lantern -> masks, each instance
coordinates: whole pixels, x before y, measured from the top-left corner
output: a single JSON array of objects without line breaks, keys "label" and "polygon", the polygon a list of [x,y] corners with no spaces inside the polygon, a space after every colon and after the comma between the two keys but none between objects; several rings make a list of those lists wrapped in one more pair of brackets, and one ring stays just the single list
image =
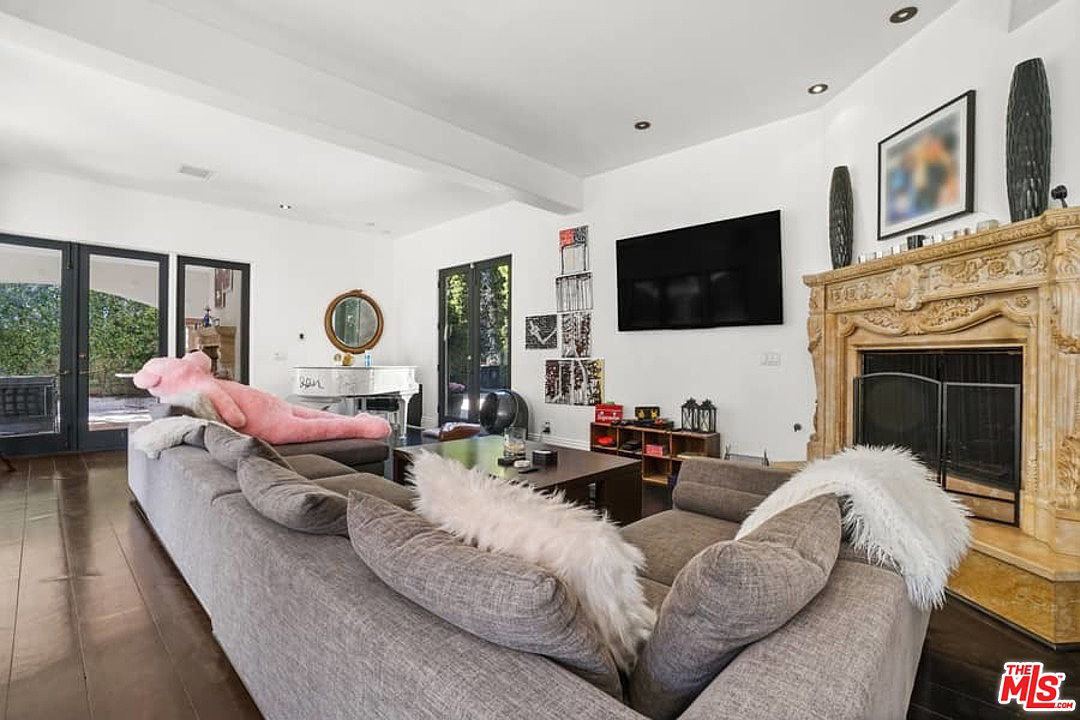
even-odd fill
[{"label": "lantern", "polygon": [[696,430],[705,433],[714,433],[716,430],[717,407],[709,400],[707,399],[700,404],[698,409]]},{"label": "lantern", "polygon": [[683,431],[695,431],[698,420],[698,403],[693,398],[689,398],[681,407],[681,419]]}]

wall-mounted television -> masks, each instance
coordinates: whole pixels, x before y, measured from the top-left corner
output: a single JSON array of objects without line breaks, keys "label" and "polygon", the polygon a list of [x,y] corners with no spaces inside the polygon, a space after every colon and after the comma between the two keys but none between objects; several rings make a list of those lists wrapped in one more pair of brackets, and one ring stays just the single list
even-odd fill
[{"label": "wall-mounted television", "polygon": [[705,328],[727,326],[783,324],[780,210],[768,212],[619,240],[616,245],[618,285],[618,321],[620,331]]}]

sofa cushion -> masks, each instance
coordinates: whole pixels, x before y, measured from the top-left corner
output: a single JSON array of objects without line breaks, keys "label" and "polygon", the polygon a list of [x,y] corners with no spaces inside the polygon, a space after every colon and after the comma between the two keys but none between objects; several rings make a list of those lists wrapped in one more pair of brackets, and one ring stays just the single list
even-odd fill
[{"label": "sofa cushion", "polygon": [[428,452],[414,453],[410,473],[418,494],[416,511],[431,522],[483,550],[512,555],[548,570],[566,583],[596,627],[622,672],[630,672],[639,650],[655,623],[656,614],[646,601],[638,578],[645,559],[641,551],[623,538],[615,524],[589,508],[569,502],[560,494],[541,494],[522,481],[509,482],[477,468],[467,469],[459,461]]},{"label": "sofa cushion", "polygon": [[235,471],[240,460],[250,457],[260,457],[285,467],[285,461],[273,448],[261,439],[245,435],[225,426],[217,424],[206,425],[204,436],[205,448],[217,462],[226,467]]},{"label": "sofa cushion", "polygon": [[347,535],[346,511],[348,499],[340,493],[317,485],[287,468],[261,458],[250,457],[240,460],[237,471],[237,478],[244,496],[263,516],[293,530],[314,534]]},{"label": "sofa cushion", "polygon": [[307,479],[290,469],[261,458],[252,457],[240,461],[237,472],[239,485],[246,499],[264,516],[288,528],[306,533],[347,535],[347,494],[353,491],[365,492],[407,509],[411,508],[413,495],[411,491],[388,480],[374,475],[357,473],[313,480]]},{"label": "sofa cushion", "polygon": [[841,538],[840,506],[835,495],[814,497],[777,515],[741,540],[716,543],[695,556],[679,574],[661,608],[657,626],[630,678],[630,705],[654,720],[676,718],[741,649],[778,629],[810,602],[824,587],[836,561]]},{"label": "sofa cushion", "polygon": [[439,529],[420,516],[369,495],[354,492],[349,497],[348,522],[350,541],[363,562],[387,585],[416,604],[461,629],[498,645],[549,657],[616,698],[622,697],[621,683],[613,659],[598,634],[565,584],[549,571],[512,556],[480,550]]},{"label": "sofa cushion", "polygon": [[670,591],[671,587],[648,578],[642,577],[641,582],[646,601],[655,611],[659,611],[664,600]]},{"label": "sofa cushion", "polygon": [[389,447],[384,441],[351,438],[321,441],[283,444],[274,447],[282,456],[287,458],[298,455],[319,455],[354,468],[384,462],[389,456]]},{"label": "sofa cushion", "polygon": [[762,500],[790,478],[792,474],[790,470],[710,458],[692,458],[682,464],[672,499],[675,508],[707,515],[740,524]]},{"label": "sofa cushion", "polygon": [[356,491],[375,496],[407,510],[412,510],[415,499],[415,493],[411,488],[397,484],[383,477],[368,473],[351,473],[347,475],[333,476],[311,480],[312,483],[328,490],[337,492],[346,497],[352,492]]},{"label": "sofa cushion", "polygon": [[737,524],[705,515],[679,510],[669,510],[652,515],[622,528],[623,537],[643,551],[646,561],[642,576],[667,586],[671,586],[681,569],[700,551],[719,541],[733,539],[739,528]]},{"label": "sofa cushion", "polygon": [[350,467],[329,458],[318,455],[296,455],[283,459],[285,465],[291,468],[300,475],[308,479],[317,479],[351,474],[355,471]]}]

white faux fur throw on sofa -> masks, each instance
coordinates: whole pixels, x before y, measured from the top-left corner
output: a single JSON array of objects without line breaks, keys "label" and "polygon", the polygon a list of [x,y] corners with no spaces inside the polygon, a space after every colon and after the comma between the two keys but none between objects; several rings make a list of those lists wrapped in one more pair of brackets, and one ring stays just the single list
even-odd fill
[{"label": "white faux fur throw on sofa", "polygon": [[559,495],[542,495],[523,483],[499,479],[429,452],[415,453],[410,473],[418,492],[416,511],[436,526],[483,550],[509,554],[543,567],[559,577],[577,597],[611,651],[618,668],[629,673],[641,645],[651,632],[657,616],[645,601],[637,573],[645,561],[640,550],[623,539],[616,526],[587,509],[567,502]]},{"label": "white faux fur throw on sofa", "polygon": [[157,419],[138,428],[131,436],[131,442],[134,447],[153,459],[157,459],[163,450],[180,445],[188,433],[212,422],[207,420],[185,415],[179,415]]},{"label": "white faux fur throw on sofa", "polygon": [[841,497],[845,536],[856,550],[865,552],[872,562],[894,564],[905,580],[912,603],[923,609],[941,606],[948,576],[964,556],[971,541],[967,509],[944,491],[927,470],[909,451],[896,448],[853,447],[826,459],[814,461],[766,498],[743,522],[736,539],[745,536],[772,516],[809,498],[830,493]]}]

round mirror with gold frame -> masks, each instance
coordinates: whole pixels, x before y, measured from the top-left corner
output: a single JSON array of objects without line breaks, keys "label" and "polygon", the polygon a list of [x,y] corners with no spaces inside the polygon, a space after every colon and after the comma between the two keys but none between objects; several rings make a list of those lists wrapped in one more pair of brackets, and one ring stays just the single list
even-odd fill
[{"label": "round mirror with gold frame", "polygon": [[339,350],[350,353],[360,353],[374,347],[378,342],[383,331],[383,317],[380,306],[373,298],[361,290],[355,289],[341,294],[334,298],[327,307],[324,318],[324,329],[329,340]]}]

